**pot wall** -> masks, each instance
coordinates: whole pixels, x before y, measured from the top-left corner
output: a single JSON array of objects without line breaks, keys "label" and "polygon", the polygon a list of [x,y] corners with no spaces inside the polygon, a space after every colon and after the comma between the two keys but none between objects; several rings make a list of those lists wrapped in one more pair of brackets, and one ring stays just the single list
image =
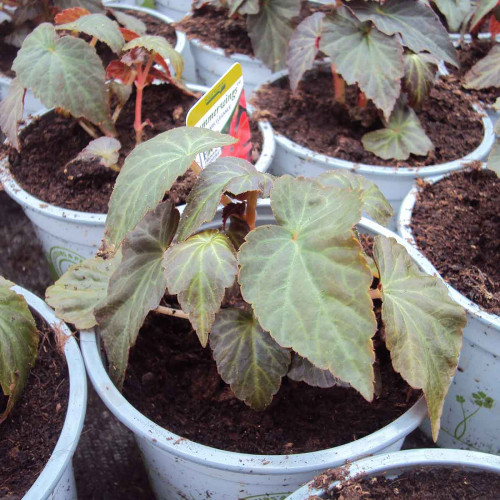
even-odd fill
[{"label": "pot wall", "polygon": [[[467,324],[464,330],[463,343],[457,372],[454,378],[445,401],[441,423],[441,431],[437,443],[440,447],[470,449],[500,455],[500,317],[486,312],[452,287],[447,285],[453,299],[467,310]],[[398,229],[403,238],[416,248],[410,225],[412,212],[416,201],[417,188],[414,188],[403,201],[398,221]],[[437,274],[439,273],[423,255],[421,265],[428,273]],[[422,428],[430,436],[430,427],[427,421]],[[443,177],[428,179],[429,182],[435,182]]]},{"label": "pot wall", "polygon": [[191,0],[156,0],[156,9],[163,14],[167,15],[176,21],[179,21],[183,17],[189,13],[191,9]]},{"label": "pot wall", "polygon": [[[81,336],[81,345],[88,372],[95,389],[113,414],[133,432],[143,456],[148,474],[158,499],[197,499],[214,498],[218,500],[251,499],[281,500],[326,467],[334,467],[363,456],[399,450],[406,436],[421,423],[427,414],[425,402],[422,398],[402,416],[379,431],[356,441],[329,450],[293,455],[251,455],[222,451],[189,441],[162,428],[141,414],[127,402],[111,382],[103,365],[95,333],[91,331],[82,331]],[[275,222],[268,199],[258,205],[258,224],[269,224]],[[380,226],[364,218],[360,225],[363,231],[395,236]],[[204,224],[204,228],[220,227],[220,211],[214,223]]]},{"label": "pot wall", "polygon": [[81,354],[75,339],[68,327],[54,315],[53,311],[39,298],[30,292],[16,286],[12,290],[24,296],[29,305],[33,309],[55,330],[68,337],[64,345],[64,352],[68,368],[70,383],[70,389],[68,405],[64,425],[56,445],[49,460],[33,485],[24,496],[22,500],[76,500],[77,494],[72,465],[72,459],[80,437],[85,416],[87,396],[86,374]]}]

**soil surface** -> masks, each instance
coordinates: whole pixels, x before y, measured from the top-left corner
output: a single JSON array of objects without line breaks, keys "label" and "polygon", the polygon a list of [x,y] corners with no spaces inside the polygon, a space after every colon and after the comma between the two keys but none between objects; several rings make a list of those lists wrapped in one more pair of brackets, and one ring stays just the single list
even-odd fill
[{"label": "soil surface", "polygon": [[[482,499],[493,500],[497,499],[500,489],[500,475],[486,472],[473,472],[456,469],[434,468],[422,468],[412,471],[406,472],[395,478],[390,479],[383,476],[378,476],[367,479],[353,479],[339,484],[324,498],[343,500],[377,499],[382,500],[391,499],[426,500],[457,500]],[[339,479],[339,469],[328,471],[316,478],[315,487],[327,487],[331,482]],[[307,500],[320,500],[317,496],[311,495]]]},{"label": "soil surface", "polygon": [[436,148],[425,157],[412,155],[405,161],[383,160],[371,153],[364,150],[361,139],[365,133],[382,128],[382,123],[372,103],[361,113],[357,107],[357,88],[352,86],[347,87],[346,97],[348,108],[334,103],[331,72],[308,72],[305,79],[299,85],[299,91],[297,95],[292,94],[287,78],[260,88],[253,97],[253,103],[260,111],[258,115],[269,119],[275,130],[301,145],[320,153],[352,162],[385,166],[418,167],[438,164],[461,158],[479,146],[483,137],[483,125],[480,117],[473,109],[471,103],[473,99],[461,90],[455,83],[440,79],[433,88],[429,97],[417,114],[424,129]]},{"label": "soil surface", "polygon": [[[59,351],[49,327],[39,322],[40,340],[38,357],[22,396],[5,422],[0,425],[0,454],[2,466],[0,468],[0,498],[8,500],[21,499],[37,478],[49,459],[59,437],[64,422],[69,394],[69,381],[65,359]],[[2,396],[0,400],[0,414],[5,407],[6,398]]]},{"label": "soil surface", "polygon": [[411,390],[401,377],[392,371],[389,354],[379,342],[377,350],[382,380],[382,393],[369,404],[355,391],[349,388],[319,389],[285,378],[271,405],[263,412],[256,412],[237,399],[219,376],[209,348],[203,349],[197,337],[186,320],[150,315],[139,334],[137,343],[132,349],[123,394],[138,410],[163,427],[185,438],[220,449],[257,454],[293,454],[319,450],[341,445],[369,434],[389,423],[406,411],[418,398],[419,392]]},{"label": "soil surface", "polygon": [[418,246],[436,268],[444,279],[471,300],[493,314],[500,314],[500,268],[499,264],[500,250],[500,179],[490,170],[473,170],[455,173],[435,184],[422,184],[412,216],[411,229]]},{"label": "soil surface", "polygon": [[[456,49],[459,57],[460,69],[447,64],[447,68],[451,73],[459,78],[461,83],[464,76],[471,68],[475,64],[486,56],[496,42],[489,40],[485,40],[473,39],[470,44],[463,42],[461,46]],[[496,98],[500,96],[500,88],[495,87],[491,87],[484,89],[467,89],[462,86],[464,91],[474,96],[477,100],[490,105],[495,103]]]},{"label": "soil surface", "polygon": [[[73,118],[68,118],[52,112],[40,118],[35,126],[27,128],[22,134],[21,155],[14,149],[10,150],[11,167],[13,174],[22,187],[41,200],[66,208],[88,212],[106,213],[117,173],[100,165],[98,161],[88,162],[75,169],[73,164],[68,170],[65,165],[74,158],[92,140]],[[198,98],[184,94],[172,85],[151,85],[144,90],[143,117],[150,119],[153,125],[144,128],[144,141],[160,133],[173,128],[185,125],[186,114]],[[121,146],[119,164],[123,164],[125,158],[135,146],[135,133],[133,128],[135,99],[133,94],[122,111],[116,125]],[[181,187],[180,194],[172,193],[172,198],[178,203],[184,203],[183,197],[190,189],[194,180],[189,173],[185,175],[188,187]]]}]

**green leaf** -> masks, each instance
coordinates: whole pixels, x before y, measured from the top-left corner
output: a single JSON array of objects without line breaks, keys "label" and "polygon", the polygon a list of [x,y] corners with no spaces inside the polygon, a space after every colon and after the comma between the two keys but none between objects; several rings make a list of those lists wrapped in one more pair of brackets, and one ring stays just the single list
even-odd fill
[{"label": "green leaf", "polygon": [[379,30],[388,35],[400,34],[404,45],[414,52],[418,53],[427,51],[439,60],[443,60],[458,67],[457,55],[448,33],[437,16],[429,6],[415,0],[386,0],[383,5],[373,1],[367,2],[363,0],[351,0],[348,5],[360,21],[372,21]]},{"label": "green leaf", "polygon": [[374,357],[371,339],[377,329],[369,292],[372,276],[362,254],[361,246],[353,236],[352,227],[359,221],[361,213],[360,193],[335,187],[324,187],[312,179],[284,177],[276,179],[271,195],[271,205],[278,225],[261,226],[249,233],[239,252],[241,290],[244,299],[253,306],[255,314],[261,324],[283,348],[291,348],[319,368],[328,370],[358,390],[366,399],[371,400],[373,393],[373,366]]},{"label": "green leaf", "polygon": [[362,204],[362,210],[368,214],[375,221],[383,225],[389,222],[394,213],[393,208],[382,193],[376,184],[370,181],[361,175],[345,170],[331,170],[318,176],[316,180],[324,186],[337,186],[341,188],[348,188],[356,190],[360,193]]},{"label": "green leaf", "polygon": [[94,49],[82,40],[71,36],[57,37],[54,27],[46,22],[37,27],[26,39],[13,64],[13,69],[16,73],[21,85],[32,90],[46,108],[61,107],[68,111],[76,118],[83,117],[96,124],[101,124],[110,130],[114,129],[109,113],[108,95],[105,83],[105,71],[101,61]]},{"label": "green leaf", "polygon": [[290,38],[293,32],[292,19],[300,14],[301,0],[269,0],[261,2],[259,14],[254,15],[247,15],[247,30],[253,46],[255,55],[260,60],[273,71],[276,71],[284,68],[286,63],[286,54]]},{"label": "green leaf", "polygon": [[0,103],[0,128],[13,146],[19,151],[20,146],[17,132],[18,130],[18,124],[23,120],[24,104],[24,98],[26,89],[21,86],[18,79],[14,78],[10,84],[7,96]]},{"label": "green leaf", "polygon": [[481,22],[486,15],[494,8],[495,8],[499,0],[476,0],[475,12],[470,26],[470,31],[474,30]]},{"label": "green leaf", "polygon": [[498,137],[489,155],[487,162],[487,168],[494,171],[500,178],[500,141]]},{"label": "green leaf", "polygon": [[208,335],[215,319],[215,314],[220,308],[225,293],[225,289],[233,285],[237,271],[237,263],[234,249],[228,237],[214,230],[207,230],[193,236],[186,241],[172,246],[164,253],[163,266],[168,289],[170,294],[177,294],[182,308],[189,316],[191,322],[199,337],[201,344],[205,347],[208,340]]},{"label": "green leaf", "polygon": [[455,32],[459,31],[461,25],[471,8],[471,4],[470,0],[433,0],[439,10],[445,17],[449,28],[451,32]]},{"label": "green leaf", "polygon": [[91,328],[97,324],[93,310],[106,298],[107,291],[110,278],[120,263],[121,254],[117,253],[113,258],[106,260],[99,257],[88,259],[69,268],[55,283],[46,290],[46,302],[55,310],[56,316],[66,322],[71,323],[78,329],[84,329]]},{"label": "green leaf", "polygon": [[401,92],[401,79],[404,74],[403,47],[397,38],[388,36],[375,29],[370,29],[370,23],[363,23],[354,17],[346,7],[339,7],[332,16],[328,16],[324,21],[323,35],[320,41],[320,49],[331,58],[336,70],[348,84],[357,84],[369,99],[389,117]]},{"label": "green leaf", "polygon": [[145,35],[132,40],[123,47],[124,52],[128,51],[136,47],[141,47],[151,52],[154,52],[160,55],[165,60],[170,62],[175,70],[176,78],[179,79],[182,75],[184,67],[184,60],[181,54],[176,51],[164,37],[149,35]]},{"label": "green leaf", "polygon": [[282,377],[286,374],[290,361],[290,352],[277,344],[268,333],[261,328],[258,322],[250,312],[237,309],[224,309],[218,314],[212,330],[210,341],[217,367],[222,379],[229,384],[237,397],[256,410],[263,410],[268,406],[279,389]]},{"label": "green leaf", "polygon": [[155,208],[178,177],[186,172],[198,153],[237,142],[234,138],[207,129],[180,127],[160,134],[136,147],[127,158],[116,181],[109,205],[109,210],[106,222],[106,234],[107,244],[117,248],[127,233],[138,223],[148,210]]},{"label": "green leaf", "polygon": [[462,330],[466,323],[465,311],[449,297],[446,285],[437,277],[427,275],[419,270],[408,254],[404,247],[391,238],[376,236],[374,244],[374,256],[380,271],[382,287],[382,316],[385,328],[386,344],[391,353],[393,367],[414,389],[423,389],[430,415],[433,438],[437,439],[444,400],[453,375],[456,371],[461,345]]},{"label": "green leaf", "polygon": [[125,41],[119,29],[118,24],[107,17],[103,14],[91,14],[83,16],[72,22],[56,26],[56,30],[78,31],[94,37],[108,45],[114,53],[119,54],[125,43]]},{"label": "green leaf", "polygon": [[5,420],[22,393],[30,374],[30,369],[34,364],[37,358],[38,334],[35,323],[25,299],[10,289],[14,284],[0,277],[0,387],[4,395],[9,397],[6,408],[0,416],[0,423]]},{"label": "green leaf", "polygon": [[76,7],[81,7],[86,9],[94,13],[103,13],[105,9],[102,4],[102,0],[54,0],[54,5],[62,10],[69,8]]},{"label": "green leaf", "polygon": [[139,331],[149,311],[157,308],[166,290],[166,281],[162,272],[162,255],[172,240],[179,222],[179,213],[169,200],[158,205],[155,210],[147,213],[143,219],[124,241],[122,249],[122,261],[111,277],[106,300],[94,311],[100,329],[109,363],[110,376],[118,387],[122,386],[128,361],[129,348],[134,345]]},{"label": "green leaf", "polygon": [[484,58],[480,60],[468,71],[464,77],[465,87],[468,88],[481,89],[491,87],[500,87],[500,45],[496,43]]},{"label": "green leaf", "polygon": [[223,157],[210,164],[202,171],[196,184],[191,191],[187,199],[187,205],[181,217],[178,235],[180,241],[184,240],[192,234],[205,222],[211,221],[215,215],[222,193],[227,192],[237,195],[250,191],[258,191],[268,198],[273,180],[269,174],[261,173],[249,162],[239,158],[229,157]]},{"label": "green leaf", "polygon": [[127,29],[131,30],[140,35],[146,34],[147,28],[146,24],[138,18],[116,9],[111,10],[113,16],[119,24]]},{"label": "green leaf", "polygon": [[404,57],[405,70],[404,81],[404,87],[408,94],[410,99],[409,101],[411,106],[420,107],[428,95],[435,82],[435,77],[437,69],[437,60],[429,54],[425,53],[407,53]]},{"label": "green leaf", "polygon": [[410,108],[400,104],[394,110],[388,123],[386,123],[386,128],[367,133],[362,138],[362,143],[364,148],[383,159],[405,160],[409,158],[410,154],[425,156],[433,149],[432,143],[423,129],[415,112]]},{"label": "green leaf", "polygon": [[294,31],[291,37],[287,57],[287,66],[289,73],[290,86],[293,92],[295,92],[304,73],[312,68],[319,49],[319,40],[321,35],[325,14],[321,12],[316,12],[302,21]]},{"label": "green leaf", "polygon": [[313,365],[310,361],[296,354],[293,357],[290,369],[287,375],[290,379],[299,382],[304,382],[313,387],[328,388],[335,386],[349,387],[349,385],[337,378],[328,370],[322,370]]},{"label": "green leaf", "polygon": [[244,15],[251,14],[253,15],[258,14],[260,9],[259,0],[227,0],[227,6],[229,9],[229,15],[233,16],[237,11],[239,15]]},{"label": "green leaf", "polygon": [[110,137],[101,137],[91,141],[78,155],[76,159],[84,160],[93,159],[98,159],[102,165],[108,168],[114,166],[118,162],[119,156],[119,151],[121,148],[121,144],[117,139]]}]

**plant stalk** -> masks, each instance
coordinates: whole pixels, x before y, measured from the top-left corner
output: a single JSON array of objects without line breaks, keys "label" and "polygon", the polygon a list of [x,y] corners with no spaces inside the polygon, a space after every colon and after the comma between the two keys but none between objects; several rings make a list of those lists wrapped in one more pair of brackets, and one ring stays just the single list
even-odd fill
[{"label": "plant stalk", "polygon": [[158,306],[154,311],[160,314],[167,315],[184,319],[189,319],[189,315],[180,309],[176,309],[164,306]]},{"label": "plant stalk", "polygon": [[140,67],[137,68],[137,76],[135,84],[137,89],[136,96],[134,129],[136,133],[136,145],[142,142],[142,132],[145,124],[142,121],[142,108],[143,90],[146,85],[148,75],[154,60],[155,54],[153,51],[150,55],[145,67],[144,68]]},{"label": "plant stalk", "polygon": [[248,195],[245,216],[245,220],[251,230],[255,229],[256,218],[256,211],[258,196],[258,191],[251,191]]},{"label": "plant stalk", "polygon": [[334,87],[334,101],[342,105],[345,104],[345,82],[341,76],[337,73],[334,65],[332,63],[331,68],[333,77]]}]

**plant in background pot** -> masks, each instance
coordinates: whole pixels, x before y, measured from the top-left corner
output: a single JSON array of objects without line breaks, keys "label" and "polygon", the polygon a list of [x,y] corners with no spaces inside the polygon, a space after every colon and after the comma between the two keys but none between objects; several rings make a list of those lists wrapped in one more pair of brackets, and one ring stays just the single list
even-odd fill
[{"label": "plant in background pot", "polygon": [[245,89],[248,95],[275,71],[285,67],[286,48],[293,30],[293,19],[300,14],[301,0],[273,0],[269,1],[249,0],[243,2],[231,0],[199,0],[193,3],[193,13],[178,24],[179,28],[186,31],[190,40],[191,51],[194,58],[199,81],[206,85],[212,85],[236,62],[241,63],[245,82]]},{"label": "plant in background pot", "polygon": [[[448,34],[431,8],[422,3],[409,0],[384,2],[355,0],[340,5],[330,13],[318,12],[303,20],[297,27],[291,39],[288,55],[288,75],[291,91],[286,88],[286,72],[278,73],[269,84],[260,88],[254,100],[262,115],[268,117],[277,132],[277,153],[273,166],[274,173],[313,176],[332,168],[356,170],[377,184],[396,210],[416,178],[461,168],[461,161],[449,161],[458,157],[452,138],[462,137],[463,157],[470,159],[485,159],[492,142],[491,125],[458,96],[452,86],[435,78],[436,66],[441,59],[457,66],[456,54]],[[319,52],[329,57],[329,63],[317,64],[315,60]],[[458,112],[457,107],[462,100],[463,108]]]},{"label": "plant in background pot", "polygon": [[[438,433],[442,402],[456,367],[465,317],[463,310],[448,298],[445,286],[435,278],[421,273],[403,246],[391,237],[375,235],[373,259],[365,254],[354,230],[364,210],[377,220],[386,221],[391,215],[391,208],[373,183],[349,172],[331,171],[314,180],[287,176],[277,179],[260,172],[244,160],[225,156],[205,166],[189,196],[181,217],[170,201],[162,201],[174,180],[191,166],[197,154],[231,143],[231,138],[207,130],[180,128],[163,133],[137,147],[127,159],[117,179],[110,204],[101,256],[69,269],[47,292],[47,299],[59,315],[82,329],[98,325],[108,358],[111,377],[119,388],[123,384],[130,350],[149,311],[189,320],[202,346],[210,344],[218,372],[235,396],[257,411],[269,406],[285,377],[323,387],[348,384],[370,402],[382,389],[372,339],[378,330],[373,301],[382,300],[381,314],[385,332],[376,339],[391,351],[392,365],[414,389],[423,389],[436,438]],[[275,223],[257,227],[257,198],[269,198]],[[199,496],[199,484],[184,488],[182,479],[169,472],[167,491]],[[242,477],[219,491],[204,484],[203,488],[219,498],[241,496]],[[244,495],[281,492],[286,482],[269,487],[266,479],[257,491],[249,487],[255,480],[245,479]],[[224,206],[221,229],[202,228],[214,218],[220,201]],[[181,309],[172,305],[159,305],[167,290],[176,296]]]},{"label": "plant in background pot", "polygon": [[[86,376],[82,358],[75,340],[66,326],[56,318],[44,302],[29,292],[0,277],[0,448],[3,466],[0,475],[0,495],[4,498],[44,499],[49,498],[66,499],[75,498],[76,492],[71,461],[82,430],[86,406]],[[65,356],[69,372],[69,385],[64,362],[57,349]],[[38,330],[30,308],[40,319]]]},{"label": "plant in background pot", "polygon": [[407,196],[403,202],[398,222],[399,231],[406,240],[422,251],[427,258],[422,260],[422,266],[428,272],[439,273],[448,284],[452,298],[467,310],[467,325],[464,331],[464,344],[461,354],[458,371],[445,402],[442,431],[438,441],[439,446],[471,449],[500,454],[500,406],[500,366],[498,360],[500,353],[500,295],[498,269],[498,236],[500,232],[500,220],[498,210],[500,199],[500,188],[498,150],[498,139],[487,164],[497,175],[479,165],[467,171],[429,179],[429,183],[414,188]]}]

